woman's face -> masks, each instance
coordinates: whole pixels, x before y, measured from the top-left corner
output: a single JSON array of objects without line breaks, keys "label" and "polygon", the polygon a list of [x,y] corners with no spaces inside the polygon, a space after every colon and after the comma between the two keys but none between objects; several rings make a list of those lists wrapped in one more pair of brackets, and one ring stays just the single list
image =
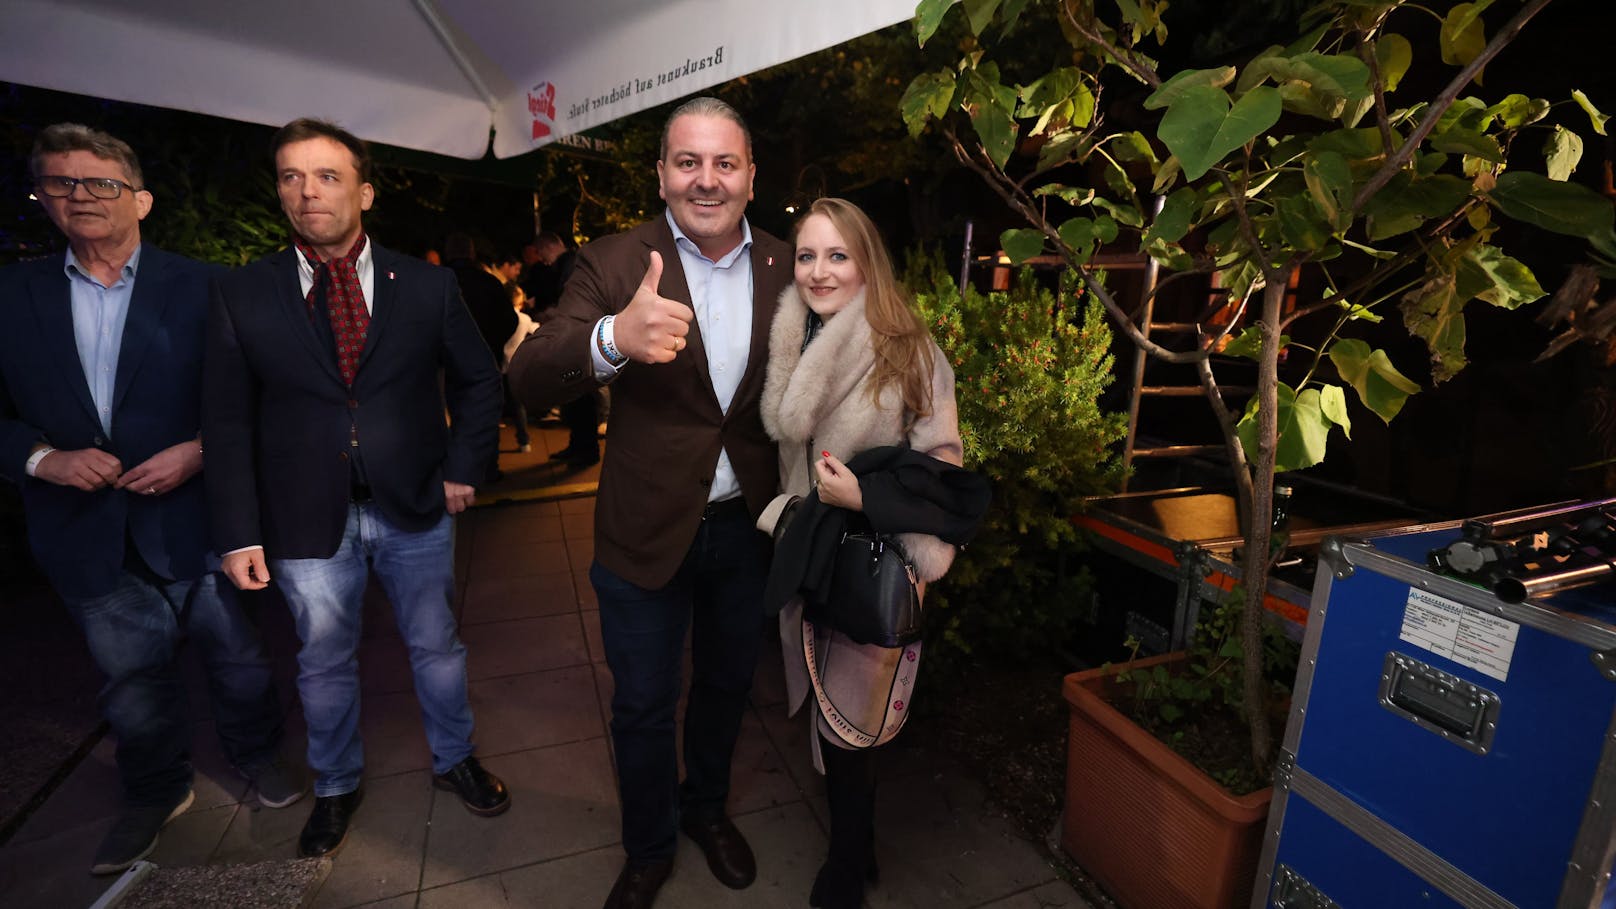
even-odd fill
[{"label": "woman's face", "polygon": [[795,258],[795,283],[802,300],[822,318],[827,319],[842,309],[864,286],[864,278],[841,235],[826,215],[814,214],[805,220],[798,231]]}]

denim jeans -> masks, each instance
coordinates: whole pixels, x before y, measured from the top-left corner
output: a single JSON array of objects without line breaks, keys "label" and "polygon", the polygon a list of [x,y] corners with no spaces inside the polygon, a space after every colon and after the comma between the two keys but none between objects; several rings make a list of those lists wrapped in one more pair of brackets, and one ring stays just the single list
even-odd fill
[{"label": "denim jeans", "polygon": [[107,680],[98,698],[102,711],[118,740],[116,758],[129,805],[173,802],[187,790],[193,777],[189,756],[190,730],[178,657],[183,635],[190,636],[204,663],[219,736],[226,755],[238,768],[273,755],[280,742],[283,717],[257,628],[246,616],[234,587],[215,572],[190,580],[172,581],[155,576],[132,551],[116,589],[99,597],[65,600],[68,610],[84,634],[92,657]]},{"label": "denim jeans", "polygon": [[[595,561],[589,573],[599,601],[604,650],[614,679],[611,728],[618,769],[624,847],[630,862],[644,863],[673,857],[679,813],[709,818],[723,813],[729,791],[731,763],[761,643],[762,595],[769,559],[768,541],[743,511],[703,521],[679,571],[665,587],[655,590],[637,587]],[[676,761],[675,714],[680,693],[683,644],[687,629],[692,629],[693,676],[684,722],[685,781],[680,786]]]},{"label": "denim jeans", "polygon": [[360,702],[357,650],[361,635],[363,593],[372,568],[393,605],[398,629],[408,650],[435,773],[445,772],[472,754],[471,734],[473,722],[467,694],[465,649],[458,637],[451,606],[453,594],[453,523],[446,513],[435,527],[423,532],[407,532],[390,523],[374,504],[351,505],[342,541],[335,555],[325,559],[269,559],[270,571],[289,605],[300,641],[298,685],[308,729],[308,763],[316,775],[315,794],[318,798],[343,794],[359,788],[365,758],[359,732]]}]

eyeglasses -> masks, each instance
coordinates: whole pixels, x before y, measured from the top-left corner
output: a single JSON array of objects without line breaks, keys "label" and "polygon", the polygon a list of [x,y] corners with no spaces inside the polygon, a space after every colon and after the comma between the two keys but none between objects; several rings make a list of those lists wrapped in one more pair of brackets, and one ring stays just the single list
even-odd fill
[{"label": "eyeglasses", "polygon": [[105,200],[113,200],[119,198],[123,190],[127,189],[132,192],[141,192],[138,188],[119,180],[111,178],[77,178],[47,175],[39,177],[36,182],[37,187],[44,195],[55,198],[64,198],[72,196],[77,186],[82,185],[93,197]]}]

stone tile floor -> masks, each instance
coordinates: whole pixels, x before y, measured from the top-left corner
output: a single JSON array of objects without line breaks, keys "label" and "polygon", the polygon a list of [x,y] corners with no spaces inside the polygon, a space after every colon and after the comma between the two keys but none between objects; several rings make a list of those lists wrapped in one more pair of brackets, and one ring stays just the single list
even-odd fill
[{"label": "stone tile floor", "polygon": [[[316,908],[598,907],[622,863],[608,720],[611,677],[602,661],[596,605],[585,574],[591,555],[594,499],[586,494],[599,468],[567,474],[546,462],[546,452],[566,441],[558,429],[536,431],[534,454],[501,454],[507,478],[483,498],[503,501],[468,512],[458,526],[459,601],[480,756],[513,789],[513,808],[498,819],[476,818],[450,795],[434,789],[407,663],[384,597],[372,589],[361,656],[368,793],[346,844],[310,903]],[[984,792],[950,758],[916,749],[900,737],[882,755],[877,825],[881,880],[866,896],[869,907],[996,907],[1085,907],[1037,845],[1024,839],[987,805]],[[697,849],[683,841],[674,873],[657,901],[662,907],[803,907],[825,849],[827,822],[822,783],[808,759],[806,721],[785,716],[779,647],[766,646],[736,758],[730,811],[759,856],[759,880],[746,891],[730,891],[714,881]],[[0,906],[72,909],[91,906],[113,880],[87,875],[89,859],[120,804],[111,738],[100,740],[0,849]],[[197,804],[167,828],[151,860],[161,867],[291,860],[309,801],[275,811],[258,807],[218,750],[192,660]],[[303,729],[295,697],[295,638],[278,599],[266,594],[257,604],[289,709],[286,735],[293,751],[301,750]],[[549,478],[546,497],[524,492],[537,477]],[[81,646],[64,660],[89,661]]]}]

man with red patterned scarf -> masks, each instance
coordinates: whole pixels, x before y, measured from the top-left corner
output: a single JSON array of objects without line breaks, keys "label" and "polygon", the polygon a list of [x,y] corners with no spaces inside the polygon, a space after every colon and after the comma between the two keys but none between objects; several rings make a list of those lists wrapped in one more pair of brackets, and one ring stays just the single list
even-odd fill
[{"label": "man with red patterned scarf", "polygon": [[289,605],[302,643],[298,684],[308,728],[308,759],[315,776],[315,806],[299,840],[302,856],[328,855],[341,845],[362,796],[363,749],[358,730],[360,690],[356,658],[366,580],[373,571],[389,599],[410,658],[438,788],[455,792],[476,815],[499,815],[511,802],[502,783],[473,757],[465,656],[453,616],[453,516],[469,506],[494,457],[502,399],[499,374],[449,271],[375,245],[365,233],[361,218],[374,202],[368,150],[362,141],[334,124],[301,118],[281,128],[272,141],[278,197],[291,225],[293,246],[221,277],[214,283],[205,371],[204,432],[211,464],[206,474],[213,531],[224,573],[241,589],[264,588],[273,577]]}]

